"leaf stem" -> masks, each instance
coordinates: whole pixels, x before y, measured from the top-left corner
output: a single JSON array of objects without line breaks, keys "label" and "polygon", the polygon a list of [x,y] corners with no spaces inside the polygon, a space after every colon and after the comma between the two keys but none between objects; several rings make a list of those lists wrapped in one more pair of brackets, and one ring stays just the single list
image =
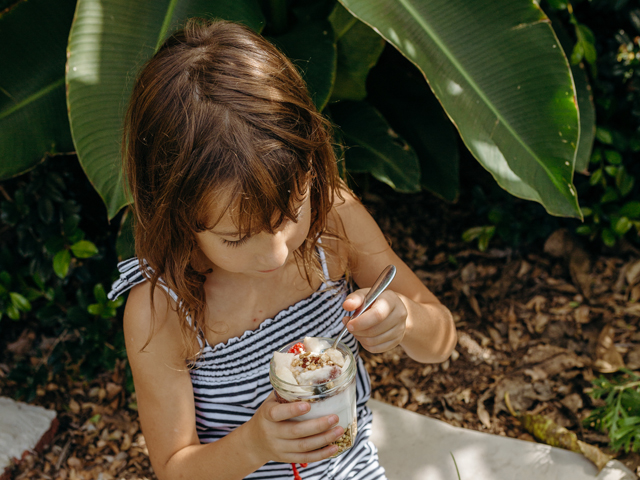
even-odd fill
[{"label": "leaf stem", "polygon": [[640,386],[640,381],[634,381],[636,382],[631,382],[626,384],[614,386],[612,390],[620,391],[625,390],[629,388],[632,388]]}]

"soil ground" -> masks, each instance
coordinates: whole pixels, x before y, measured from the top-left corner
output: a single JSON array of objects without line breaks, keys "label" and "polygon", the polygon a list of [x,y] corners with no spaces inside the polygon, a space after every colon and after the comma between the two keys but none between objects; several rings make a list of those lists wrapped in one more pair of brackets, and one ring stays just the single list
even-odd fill
[{"label": "soil ground", "polygon": [[[560,231],[545,243],[518,250],[506,246],[496,239],[484,253],[460,239],[463,231],[478,224],[469,205],[445,203],[428,194],[402,195],[383,188],[382,193],[365,195],[363,200],[378,221],[396,251],[436,295],[452,310],[460,338],[452,358],[439,365],[423,365],[410,360],[400,348],[383,354],[362,353],[371,376],[374,398],[462,427],[534,441],[519,422],[506,409],[504,401],[506,391],[517,411],[541,414],[576,433],[581,440],[607,450],[608,437],[581,424],[597,403],[588,394],[592,379],[624,365],[631,370],[640,370],[640,286],[640,256],[632,250],[612,256],[591,254],[576,241]],[[138,425],[135,397],[124,390],[124,363],[120,363],[113,372],[105,372],[93,381],[73,381],[68,377],[57,377],[40,391],[34,403],[58,410],[61,425],[52,445],[41,455],[29,456],[13,470],[14,478],[79,479],[153,479],[144,439]],[[9,396],[14,387],[1,378],[12,368],[11,360],[0,366],[0,393]],[[617,457],[635,472],[640,472],[640,454],[622,454]]]}]

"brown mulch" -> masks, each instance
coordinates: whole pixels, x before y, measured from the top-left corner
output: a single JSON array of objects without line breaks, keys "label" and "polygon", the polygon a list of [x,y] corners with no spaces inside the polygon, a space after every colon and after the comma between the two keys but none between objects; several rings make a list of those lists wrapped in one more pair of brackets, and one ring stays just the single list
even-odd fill
[{"label": "brown mulch", "polygon": [[[488,251],[480,252],[461,240],[461,232],[477,224],[469,209],[439,201],[428,194],[405,196],[386,191],[383,198],[370,194],[364,200],[388,236],[395,250],[453,313],[459,333],[459,343],[450,359],[438,365],[423,365],[410,360],[400,348],[381,354],[362,353],[372,381],[374,398],[466,428],[533,441],[531,437],[508,412],[503,400],[507,391],[516,410],[543,414],[576,433],[580,439],[606,450],[607,436],[583,427],[581,422],[597,404],[587,394],[593,378],[622,366],[640,371],[640,255],[633,252],[609,256],[591,254],[569,236],[558,233],[543,245],[515,251],[493,240]],[[89,383],[57,378],[39,391],[35,403],[58,411],[61,427],[53,443],[43,455],[27,457],[14,471],[14,478],[93,479],[97,480],[154,478],[137,418],[135,396],[124,392],[124,364],[120,362],[114,372],[107,372]],[[622,454],[617,457],[634,471],[640,473],[640,454]],[[1,391],[10,392],[13,386],[5,384]]]}]

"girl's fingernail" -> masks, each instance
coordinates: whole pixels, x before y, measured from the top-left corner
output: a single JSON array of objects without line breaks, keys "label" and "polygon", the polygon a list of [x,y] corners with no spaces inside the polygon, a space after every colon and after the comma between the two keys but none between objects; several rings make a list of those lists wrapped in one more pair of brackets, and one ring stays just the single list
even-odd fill
[{"label": "girl's fingernail", "polygon": [[337,415],[331,415],[329,418],[329,422],[331,427],[339,422],[339,419]]},{"label": "girl's fingernail", "polygon": [[302,403],[298,406],[298,410],[301,412],[307,412],[308,408],[308,404],[306,403]]}]

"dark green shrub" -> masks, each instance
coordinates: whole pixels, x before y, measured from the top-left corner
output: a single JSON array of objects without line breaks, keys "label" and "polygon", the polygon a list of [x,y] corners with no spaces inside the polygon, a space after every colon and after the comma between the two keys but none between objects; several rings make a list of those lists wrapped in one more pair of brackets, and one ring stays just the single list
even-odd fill
[{"label": "dark green shrub", "polygon": [[111,283],[116,262],[115,247],[117,224],[108,225],[103,203],[86,179],[75,157],[57,157],[49,159],[26,175],[0,184],[3,199],[0,205],[0,336],[7,344],[29,328],[36,332],[33,350],[19,353],[17,365],[7,377],[17,383],[19,396],[33,398],[37,386],[47,381],[50,376],[66,368],[84,376],[91,376],[97,372],[113,368],[116,359],[125,357],[120,325],[115,320],[116,310],[124,301],[109,302],[104,291]]},{"label": "dark green shrub", "polygon": [[[596,112],[596,128],[595,142],[587,172],[577,172],[574,181],[585,220],[583,224],[570,220],[559,221],[534,214],[536,222],[529,222],[531,216],[515,206],[521,202],[490,194],[476,202],[479,218],[487,218],[483,226],[468,230],[463,238],[468,241],[478,240],[478,246],[485,248],[492,235],[490,228],[495,226],[495,235],[516,246],[534,239],[542,232],[548,232],[550,226],[569,225],[580,235],[587,237],[597,245],[615,246],[621,239],[637,243],[640,230],[640,193],[636,179],[640,176],[640,166],[637,161],[640,150],[640,8],[636,2],[624,0],[612,1],[600,0],[568,2],[564,0],[548,0],[542,4],[543,9],[554,16],[554,27],[571,36],[574,47],[566,52],[572,64],[583,63],[589,75]],[[536,208],[520,205],[527,212],[535,212]]]},{"label": "dark green shrub", "polygon": [[590,66],[591,81],[596,109],[596,139],[587,175],[577,175],[575,182],[586,222],[576,228],[577,233],[612,247],[622,238],[637,242],[640,225],[640,197],[636,180],[640,173],[636,160],[640,147],[640,28],[640,9],[637,2],[622,0],[616,1],[594,0],[571,3],[555,1],[549,2],[557,11],[566,28],[575,34],[576,43],[570,59],[575,63],[585,60]]}]

